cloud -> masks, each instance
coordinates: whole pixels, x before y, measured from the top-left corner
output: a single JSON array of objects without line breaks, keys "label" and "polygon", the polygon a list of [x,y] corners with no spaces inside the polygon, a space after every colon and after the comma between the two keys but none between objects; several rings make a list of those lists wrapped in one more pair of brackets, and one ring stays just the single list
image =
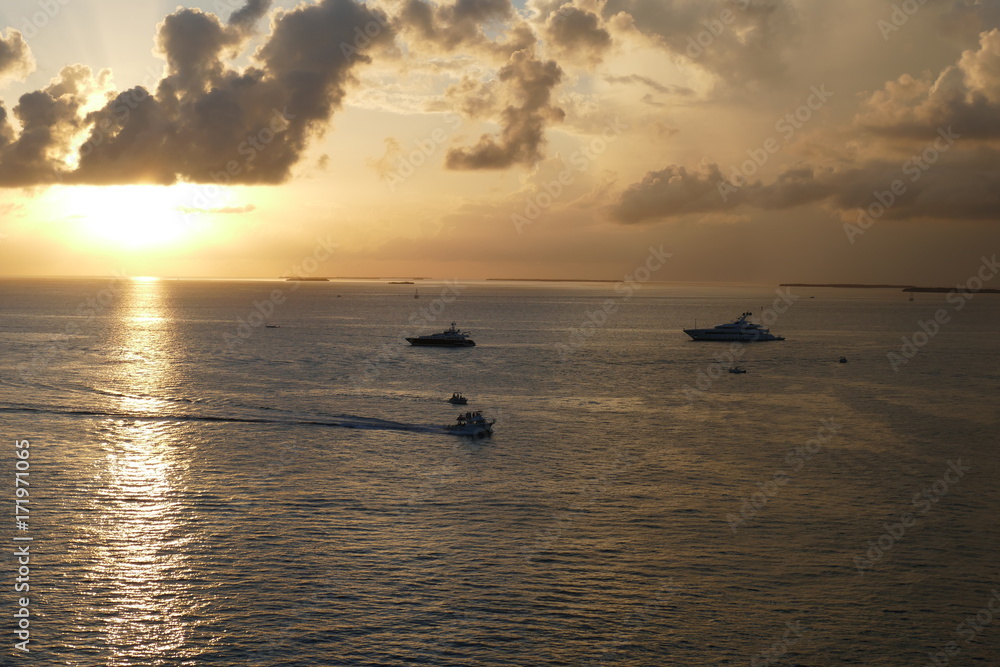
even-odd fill
[{"label": "cloud", "polygon": [[956,34],[963,37],[975,39],[981,33],[1000,27],[1000,4],[992,0],[954,0],[951,6],[941,17],[941,25],[944,32]]},{"label": "cloud", "polygon": [[734,208],[743,202],[745,195],[744,189],[724,202],[720,197],[717,184],[726,180],[717,164],[708,163],[691,172],[683,166],[670,165],[661,170],[649,172],[642,180],[626,188],[614,210],[615,218],[624,223],[637,223],[656,218],[675,217],[698,213],[717,212]]},{"label": "cloud", "polygon": [[[803,206],[819,206],[849,222],[885,201],[892,201],[877,217],[889,220],[1000,220],[1000,125],[995,121],[1000,115],[1000,28],[980,34],[976,47],[967,49],[935,73],[898,76],[874,92],[861,95],[859,105],[839,122],[807,127],[760,173],[759,180],[732,183],[730,172],[709,161],[696,168],[674,165],[648,171],[645,176],[620,191],[610,208],[613,219],[629,225],[694,216],[711,219],[763,211],[791,210]],[[626,76],[610,80],[625,83]]]},{"label": "cloud", "polygon": [[608,0],[604,6],[604,16],[619,23],[630,23],[641,33],[652,39],[663,48],[704,68],[730,86],[739,87],[781,80],[793,58],[793,50],[798,38],[798,15],[791,0]]},{"label": "cloud", "polygon": [[252,34],[258,21],[265,16],[272,3],[271,0],[248,0],[246,4],[231,15],[228,21],[229,26],[244,35]]},{"label": "cloud", "polygon": [[[407,36],[409,46],[437,53],[473,52],[489,54],[506,59],[513,53],[533,46],[536,40],[531,30],[518,16],[510,0],[457,0],[448,4],[434,4],[420,0],[404,0],[394,18],[393,26],[396,31]],[[492,40],[489,34],[500,33]]]},{"label": "cloud", "polygon": [[1000,151],[980,148],[974,151],[941,153],[936,163],[920,162],[918,156],[901,164],[890,161],[871,161],[862,165],[830,167],[802,164],[784,170],[770,183],[754,181],[737,188],[725,188],[726,178],[717,164],[709,163],[694,171],[675,165],[650,173],[624,190],[612,208],[612,214],[620,222],[631,224],[678,218],[692,214],[717,215],[742,207],[764,210],[787,210],[811,204],[824,204],[846,220],[853,220],[864,212],[875,210],[875,219],[910,220],[997,220],[1000,216]]},{"label": "cloud", "polygon": [[691,88],[674,85],[664,85],[651,78],[635,74],[620,76],[609,75],[604,77],[606,82],[613,84],[639,85],[645,86],[658,93],[671,95],[686,96],[690,96],[695,93]]},{"label": "cloud", "polygon": [[954,126],[966,138],[1000,138],[1000,125],[995,121],[1000,114],[1000,29],[994,29],[980,36],[979,48],[966,50],[955,64],[947,67],[936,77],[926,76],[919,78],[906,74],[888,83],[865,100],[855,122],[859,127],[876,134],[909,137],[925,137],[942,127]]},{"label": "cloud", "polygon": [[544,134],[547,121],[562,121],[565,116],[563,110],[550,104],[552,90],[561,80],[563,72],[556,62],[539,60],[530,51],[524,50],[513,53],[508,63],[499,71],[498,77],[512,101],[500,112],[502,129],[499,138],[484,134],[475,146],[449,150],[445,163],[449,169],[463,170],[502,169],[518,164],[531,166],[543,158],[541,148],[545,141]]},{"label": "cloud", "polygon": [[12,29],[7,29],[6,33],[0,33],[0,80],[8,78],[22,79],[35,70],[35,63],[30,50],[19,31]]},{"label": "cloud", "polygon": [[601,18],[595,13],[578,7],[570,2],[549,14],[544,26],[544,34],[550,46],[560,58],[580,59],[589,64],[595,64],[601,62],[613,43],[610,32],[601,25]]},{"label": "cloud", "polygon": [[[155,44],[167,63],[166,74],[153,91],[138,86],[109,96],[105,106],[83,117],[84,94],[70,90],[65,69],[61,83],[22,96],[13,112],[24,128],[15,138],[6,111],[0,105],[0,186],[12,186],[61,182],[99,184],[198,182],[239,183],[277,183],[286,180],[313,136],[322,134],[352,84],[356,67],[371,61],[370,53],[391,46],[394,36],[387,15],[356,0],[324,0],[275,14],[271,31],[253,57],[253,65],[238,71],[228,63],[244,48],[256,22],[265,14],[270,3],[250,0],[224,23],[216,16],[196,9],[178,9],[159,25]],[[68,158],[75,137],[86,137],[78,152],[78,165]]]},{"label": "cloud", "polygon": [[23,94],[12,111],[21,126],[20,135],[15,134],[6,109],[0,104],[0,185],[23,186],[54,182],[64,161],[70,152],[70,143],[79,130],[81,111],[91,93],[103,84],[105,73],[96,80],[89,67],[78,65],[63,68],[59,76],[44,89]]},{"label": "cloud", "polygon": [[398,140],[392,137],[388,137],[384,139],[385,147],[385,152],[379,159],[367,159],[368,166],[375,170],[380,179],[388,179],[392,173],[396,171],[403,154],[402,147]]}]

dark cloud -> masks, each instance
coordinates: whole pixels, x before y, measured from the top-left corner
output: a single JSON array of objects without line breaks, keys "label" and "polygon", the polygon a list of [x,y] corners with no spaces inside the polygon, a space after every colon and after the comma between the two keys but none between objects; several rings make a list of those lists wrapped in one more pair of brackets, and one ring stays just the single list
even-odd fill
[{"label": "dark cloud", "polygon": [[614,212],[617,220],[627,223],[637,223],[658,218],[678,217],[691,214],[717,212],[733,208],[741,204],[745,198],[745,190],[723,201],[716,186],[726,178],[716,164],[707,164],[694,171],[690,171],[683,166],[671,165],[661,170],[647,173],[641,181],[628,187],[622,194]]},{"label": "dark cloud", "polygon": [[495,80],[483,81],[470,76],[464,76],[459,83],[449,87],[446,91],[445,98],[448,103],[447,109],[456,109],[465,116],[472,118],[479,118],[491,115],[498,110],[499,82]]},{"label": "dark cloud", "polygon": [[19,78],[29,75],[34,69],[35,65],[30,50],[19,31],[12,29],[8,29],[5,34],[0,33],[0,79],[10,77]]},{"label": "dark cloud", "polygon": [[600,17],[596,14],[567,3],[549,15],[545,23],[544,33],[549,45],[560,57],[567,58],[581,59],[591,64],[602,62],[605,52],[613,45],[610,33],[602,26]]},{"label": "dark cloud", "polygon": [[981,33],[1000,27],[1000,4],[994,0],[954,0],[949,8],[941,15],[940,22],[943,32],[955,34],[967,39],[974,39]]},{"label": "dark cloud", "polygon": [[245,35],[253,32],[258,21],[265,16],[272,3],[271,0],[248,0],[246,4],[242,7],[233,12],[228,21],[228,25],[234,29]]},{"label": "dark cloud", "polygon": [[[510,0],[458,0],[445,4],[436,4],[420,0],[403,0],[393,25],[398,32],[406,34],[411,47],[428,49],[436,53],[468,52],[472,51],[489,53],[506,59],[514,52],[531,47],[536,41],[531,29],[517,18],[517,14]],[[490,38],[492,33],[501,33],[496,38]]]},{"label": "dark cloud", "polygon": [[44,89],[22,95],[12,112],[21,125],[20,135],[15,135],[6,110],[0,105],[0,184],[22,186],[53,182],[70,151],[69,144],[80,128],[80,110],[86,102],[92,80],[92,71],[86,67],[78,65],[64,68],[58,77]]},{"label": "dark cloud", "polygon": [[1000,151],[980,148],[973,151],[938,152],[934,161],[922,160],[919,154],[903,163],[881,160],[854,166],[824,167],[813,165],[799,165],[783,171],[770,184],[754,181],[739,187],[727,187],[727,177],[716,164],[708,164],[693,172],[675,165],[650,173],[624,191],[613,208],[614,218],[627,224],[678,218],[686,215],[724,213],[741,207],[763,210],[784,210],[812,204],[824,204],[850,222],[867,212],[870,218],[893,220],[931,219],[946,220],[998,220],[1000,214]]},{"label": "dark cloud", "polygon": [[563,72],[555,62],[538,60],[530,51],[518,51],[512,55],[509,62],[499,71],[498,78],[512,101],[500,112],[502,129],[499,139],[490,135],[483,135],[475,146],[448,151],[446,163],[448,168],[457,170],[504,169],[516,164],[533,165],[540,160],[546,124],[551,121],[561,121],[565,115],[562,109],[550,105],[552,89],[561,81]]},{"label": "dark cloud", "polygon": [[781,80],[793,56],[798,34],[797,13],[790,0],[607,0],[604,11],[605,18],[620,14],[632,17],[637,30],[659,42],[663,47],[700,65],[731,85],[744,86],[762,82]]},{"label": "dark cloud", "polygon": [[[0,186],[53,183],[172,183],[180,179],[195,182],[242,183],[277,183],[286,179],[312,137],[324,131],[334,111],[340,107],[357,65],[370,62],[369,51],[393,43],[393,34],[386,15],[355,0],[325,0],[276,14],[272,32],[254,56],[254,65],[238,72],[226,62],[242,50],[257,21],[268,11],[269,1],[251,0],[223,23],[217,16],[194,9],[179,9],[160,23],[155,44],[167,63],[166,74],[153,92],[139,86],[111,96],[104,107],[83,117],[79,114],[85,100],[82,81],[91,76],[87,68],[67,68],[49,88],[22,96],[13,111],[24,129],[15,137],[4,109],[0,106]],[[71,169],[70,147],[81,134],[87,138],[78,151],[78,165]]]}]

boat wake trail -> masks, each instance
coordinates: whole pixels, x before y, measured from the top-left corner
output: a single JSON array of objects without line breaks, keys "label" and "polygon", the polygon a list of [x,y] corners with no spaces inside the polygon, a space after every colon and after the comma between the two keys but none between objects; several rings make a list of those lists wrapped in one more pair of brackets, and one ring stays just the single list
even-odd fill
[{"label": "boat wake trail", "polygon": [[292,426],[309,426],[342,428],[366,430],[383,430],[422,433],[441,433],[444,427],[413,424],[408,424],[386,420],[353,416],[315,416],[309,415],[278,417],[241,416],[162,412],[148,413],[106,410],[59,408],[51,406],[0,405],[0,414],[39,414],[62,415],[73,417],[115,419],[133,421],[156,422],[184,422],[270,424]]}]

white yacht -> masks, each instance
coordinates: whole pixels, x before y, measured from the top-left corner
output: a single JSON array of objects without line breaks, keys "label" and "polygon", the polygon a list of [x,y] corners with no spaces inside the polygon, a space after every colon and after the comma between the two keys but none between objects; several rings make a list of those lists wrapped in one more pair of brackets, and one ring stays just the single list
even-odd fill
[{"label": "white yacht", "polygon": [[725,341],[748,342],[773,341],[781,341],[785,338],[771,334],[768,329],[758,324],[749,322],[747,318],[751,316],[752,312],[745,312],[737,319],[730,323],[721,324],[709,329],[687,329],[683,331],[696,341]]},{"label": "white yacht", "polygon": [[445,427],[447,432],[454,435],[466,435],[480,438],[484,438],[492,434],[495,419],[487,421],[483,416],[481,411],[467,412],[459,415],[456,423]]},{"label": "white yacht", "polygon": [[441,333],[405,338],[411,345],[420,346],[433,346],[460,347],[475,346],[475,342],[470,337],[470,333],[457,330],[453,321],[450,328]]}]

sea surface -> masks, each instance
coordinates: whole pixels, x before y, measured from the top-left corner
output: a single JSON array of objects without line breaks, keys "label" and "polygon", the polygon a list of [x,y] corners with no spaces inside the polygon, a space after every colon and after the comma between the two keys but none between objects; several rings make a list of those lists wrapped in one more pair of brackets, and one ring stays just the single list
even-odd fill
[{"label": "sea surface", "polygon": [[[898,291],[654,284],[574,283],[330,281],[0,280],[0,493],[9,512],[0,522],[1,664],[41,666],[606,665],[1000,665],[1000,455],[1000,296],[906,295]],[[691,342],[681,329],[730,321],[748,310],[787,340],[739,345]],[[443,433],[461,410],[445,401],[456,390],[497,423],[492,438],[472,439]],[[453,321],[477,341],[473,349],[411,348],[403,337],[442,331]],[[17,461],[28,466],[30,513],[15,515]],[[17,547],[30,549],[30,592],[15,592]],[[29,595],[29,654],[19,650],[15,612]]]}]

